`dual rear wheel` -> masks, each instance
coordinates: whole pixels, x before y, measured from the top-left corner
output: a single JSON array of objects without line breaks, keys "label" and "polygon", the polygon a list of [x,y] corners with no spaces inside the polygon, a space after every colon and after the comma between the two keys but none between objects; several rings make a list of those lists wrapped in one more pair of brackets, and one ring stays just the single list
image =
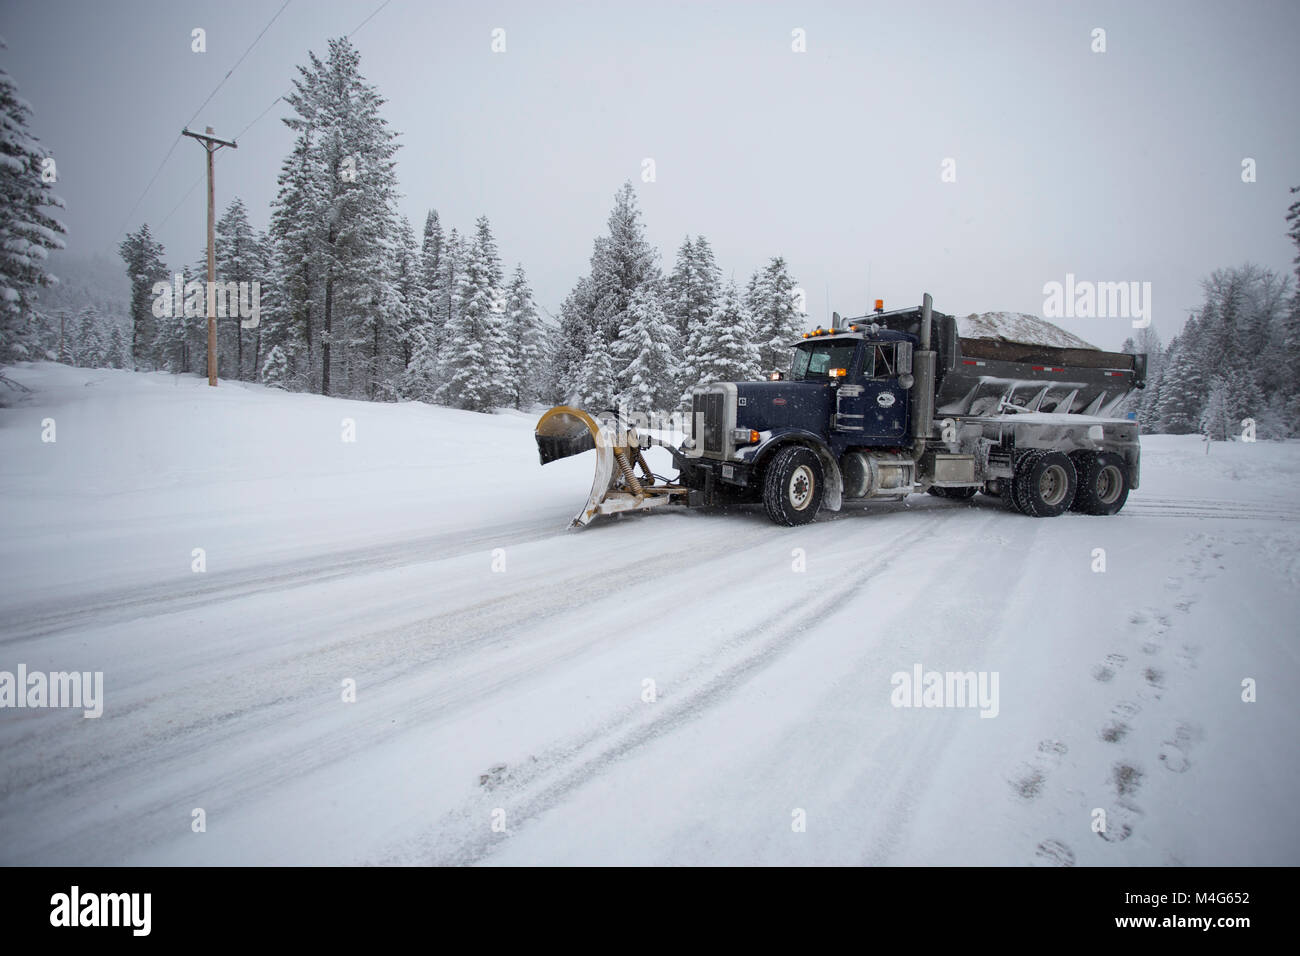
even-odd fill
[{"label": "dual rear wheel", "polygon": [[1032,517],[1054,517],[1069,510],[1092,515],[1111,515],[1119,511],[1126,501],[1129,490],[1126,465],[1120,456],[1108,453],[1080,450],[1068,455],[1062,452],[1039,449],[1022,452],[1016,461],[1015,475],[1010,483],[1009,494],[1010,503],[1019,511]]}]

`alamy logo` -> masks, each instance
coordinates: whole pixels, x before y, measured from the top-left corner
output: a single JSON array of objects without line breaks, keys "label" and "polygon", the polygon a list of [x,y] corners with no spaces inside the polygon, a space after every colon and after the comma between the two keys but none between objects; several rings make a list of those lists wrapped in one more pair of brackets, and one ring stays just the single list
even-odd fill
[{"label": "alamy logo", "polygon": [[1044,318],[1131,318],[1134,329],[1150,327],[1152,315],[1151,281],[1096,282],[1076,279],[1073,273],[1067,273],[1065,282],[1049,281],[1043,287],[1044,302],[1043,311]]},{"label": "alamy logo", "polygon": [[78,886],[73,885],[69,893],[56,893],[51,898],[50,924],[55,927],[131,927],[134,936],[149,936],[151,929],[151,893],[81,893]]},{"label": "alamy logo", "polygon": [[82,708],[86,718],[99,718],[103,712],[103,672],[28,672],[25,664],[18,664],[16,672],[0,671],[0,708]]},{"label": "alamy logo", "polygon": [[924,671],[921,663],[915,663],[911,672],[896,672],[891,677],[892,686],[891,703],[895,708],[979,708],[981,718],[993,718],[999,714],[999,672],[952,672]]},{"label": "alamy logo", "polygon": [[[182,274],[175,274],[172,283],[158,282],[151,287],[153,296],[152,313],[155,318],[171,318],[181,314],[186,318],[207,318],[209,283],[198,280],[184,282]],[[241,318],[241,328],[248,329],[257,328],[260,323],[260,281],[218,282],[210,283],[214,304],[215,318]]]}]

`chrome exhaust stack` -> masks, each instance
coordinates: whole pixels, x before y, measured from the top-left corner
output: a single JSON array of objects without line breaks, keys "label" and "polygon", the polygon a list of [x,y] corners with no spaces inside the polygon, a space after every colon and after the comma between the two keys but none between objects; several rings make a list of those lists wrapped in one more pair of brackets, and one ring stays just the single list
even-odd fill
[{"label": "chrome exhaust stack", "polygon": [[924,453],[932,432],[933,424],[935,384],[936,354],[931,348],[932,310],[932,296],[927,292],[923,298],[921,321],[919,332],[919,345],[913,356],[913,378],[911,411],[912,419],[912,435],[914,443],[914,459],[918,461]]}]

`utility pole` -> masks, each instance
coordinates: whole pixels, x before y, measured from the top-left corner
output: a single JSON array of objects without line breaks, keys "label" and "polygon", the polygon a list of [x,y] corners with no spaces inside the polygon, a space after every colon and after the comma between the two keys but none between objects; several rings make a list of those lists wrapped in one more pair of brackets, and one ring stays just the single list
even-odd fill
[{"label": "utility pole", "polygon": [[206,153],[207,175],[207,310],[208,331],[207,348],[208,384],[214,388],[217,384],[217,347],[215,301],[215,221],[214,192],[214,152],[224,146],[237,149],[237,144],[233,141],[220,140],[213,136],[213,128],[208,126],[204,135],[182,129],[182,135],[194,138],[204,146]]}]

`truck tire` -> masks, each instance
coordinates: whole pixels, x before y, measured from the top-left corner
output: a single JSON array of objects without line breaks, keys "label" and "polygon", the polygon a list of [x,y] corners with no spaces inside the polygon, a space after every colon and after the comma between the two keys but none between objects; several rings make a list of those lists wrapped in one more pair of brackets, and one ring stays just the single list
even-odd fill
[{"label": "truck tire", "polygon": [[967,487],[945,488],[932,486],[927,490],[929,494],[946,499],[957,500],[968,500],[974,497],[979,489],[976,487]]},{"label": "truck tire", "polygon": [[1119,512],[1126,502],[1129,490],[1126,464],[1120,455],[1102,452],[1079,451],[1071,455],[1077,474],[1077,489],[1072,510],[1091,515],[1106,516]]},{"label": "truck tire", "polygon": [[1017,460],[1011,491],[1015,506],[1023,513],[1032,517],[1055,517],[1066,511],[1074,500],[1077,483],[1075,467],[1070,458],[1062,452],[1035,449],[1023,453]]},{"label": "truck tire", "polygon": [[791,446],[777,452],[766,468],[763,489],[763,501],[767,515],[775,523],[788,526],[800,525],[812,521],[820,507],[823,495],[823,471],[820,459],[812,450],[801,446]]}]

